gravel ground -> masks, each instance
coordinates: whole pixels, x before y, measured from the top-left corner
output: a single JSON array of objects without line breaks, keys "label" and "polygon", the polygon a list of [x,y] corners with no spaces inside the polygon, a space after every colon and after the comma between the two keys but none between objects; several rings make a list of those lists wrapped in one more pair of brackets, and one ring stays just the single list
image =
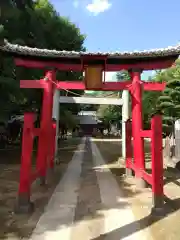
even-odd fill
[{"label": "gravel ground", "polygon": [[46,187],[41,187],[37,184],[33,184],[32,189],[32,200],[35,204],[35,212],[31,215],[17,215],[13,212],[16,201],[19,180],[20,158],[20,149],[11,150],[5,151],[0,151],[1,166],[0,171],[0,235],[0,239],[14,239],[12,240],[21,239],[24,237],[28,237],[31,233],[44,209],[45,206],[51,196],[54,189],[57,184],[64,173],[68,164],[71,159],[76,148],[80,140],[76,139],[77,140],[69,140],[61,143],[59,151],[59,164],[56,169],[53,175],[49,175],[48,179],[48,183]]}]

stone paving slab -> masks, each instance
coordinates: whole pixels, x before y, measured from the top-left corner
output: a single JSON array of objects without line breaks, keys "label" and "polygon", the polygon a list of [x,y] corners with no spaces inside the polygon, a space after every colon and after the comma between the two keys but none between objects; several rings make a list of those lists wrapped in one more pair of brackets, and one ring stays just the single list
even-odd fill
[{"label": "stone paving slab", "polygon": [[59,183],[51,198],[32,235],[30,240],[48,240],[52,239],[75,240],[97,240],[108,239],[117,240],[121,239],[125,240],[136,240],[141,239],[148,240],[150,239],[146,231],[141,228],[141,224],[137,222],[128,199],[124,196],[123,189],[120,188],[116,180],[108,168],[101,154],[95,144],[87,137],[85,144],[81,144],[68,166],[67,170],[63,178]]},{"label": "stone paving slab", "polygon": [[84,138],[82,142],[78,147],[71,161],[68,166],[67,170],[65,174],[56,188],[43,214],[39,220],[33,233],[30,240],[61,239],[69,239],[71,234],[70,227],[72,225],[74,217],[78,194],[79,189],[81,168],[83,158],[84,144]]},{"label": "stone paving slab", "polygon": [[[166,213],[159,217],[155,217],[150,215],[152,204],[152,193],[150,187],[142,190],[136,188],[134,179],[126,179],[124,175],[125,171],[123,161],[118,160],[121,153],[121,146],[119,142],[110,142],[96,142],[97,145],[103,157],[106,162],[108,168],[110,169],[118,184],[123,191],[126,196],[131,204],[133,212],[142,229],[149,229],[152,238],[160,240],[176,240],[180,239],[180,230],[179,226],[180,212],[180,173],[177,171],[164,169],[164,185],[165,201],[165,205]],[[149,167],[149,157],[150,155],[147,147],[147,160]]]}]

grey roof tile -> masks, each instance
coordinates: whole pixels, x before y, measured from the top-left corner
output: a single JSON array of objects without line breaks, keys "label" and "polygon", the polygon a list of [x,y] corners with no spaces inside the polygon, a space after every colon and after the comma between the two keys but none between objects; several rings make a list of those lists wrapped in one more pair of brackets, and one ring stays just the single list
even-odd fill
[{"label": "grey roof tile", "polygon": [[155,49],[139,51],[136,50],[131,52],[126,51],[124,52],[86,52],[66,51],[62,51],[46,49],[32,48],[27,46],[23,46],[9,43],[7,40],[4,40],[4,43],[0,45],[0,51],[2,52],[6,52],[27,56],[31,56],[53,58],[79,58],[82,56],[98,56],[96,55],[106,56],[109,58],[119,58],[123,59],[130,58],[135,58],[152,57],[171,56],[180,54],[180,44],[179,44],[175,46],[170,46],[166,48]]}]

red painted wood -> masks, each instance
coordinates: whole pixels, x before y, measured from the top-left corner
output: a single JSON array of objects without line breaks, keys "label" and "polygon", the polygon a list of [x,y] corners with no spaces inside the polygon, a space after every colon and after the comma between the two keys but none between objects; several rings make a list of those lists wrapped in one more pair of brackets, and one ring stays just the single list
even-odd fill
[{"label": "red painted wood", "polygon": [[124,70],[135,69],[150,70],[163,69],[171,67],[176,59],[177,58],[172,58],[174,59],[164,60],[158,60],[154,62],[151,62],[149,59],[149,62],[144,62],[133,64],[121,64],[119,65],[113,64],[114,65],[106,64],[106,71],[117,71]]},{"label": "red painted wood", "polygon": [[[177,58],[176,56],[170,59],[166,60],[161,59],[157,59],[156,61],[151,62],[151,60],[147,61],[149,62],[145,62],[130,64],[105,64],[106,69],[104,70],[109,71],[116,71],[134,69],[151,70],[160,69],[164,69],[172,66]],[[68,64],[58,63],[58,59],[56,63],[56,61],[49,61],[31,60],[20,58],[15,58],[15,64],[18,66],[22,66],[30,68],[43,68],[52,67],[56,68],[60,70],[75,71],[82,71],[84,67],[83,64]]]},{"label": "red painted wood", "polygon": [[[132,125],[130,120],[129,119],[126,123],[126,168],[130,168],[130,169],[134,170],[135,174],[142,178],[147,182],[150,184],[152,184],[152,175],[147,173],[145,170],[141,169],[139,169],[137,165],[132,162],[132,147],[131,143],[132,135]],[[142,137],[142,134],[150,137],[151,133],[151,130],[145,130],[140,132]]]},{"label": "red painted wood", "polygon": [[[110,91],[123,90],[130,90],[132,86],[131,83],[132,85],[131,81],[126,81],[128,82],[107,82],[103,83],[103,87],[98,90]],[[86,90],[84,82],[72,81],[61,81],[57,83],[57,88],[59,89],[63,88],[61,89]],[[161,91],[165,89],[166,84],[164,83],[146,83],[141,81],[141,82],[143,86],[144,90],[151,91]],[[93,88],[92,90],[94,90]]]},{"label": "red painted wood", "polygon": [[[134,154],[134,160],[135,168],[137,168],[143,170],[145,169],[144,152],[144,141],[141,137],[142,125],[142,93],[140,77],[141,72],[133,72],[131,73],[132,85],[131,91],[132,105],[132,134],[133,138]],[[141,177],[138,171],[136,171],[136,177]]]},{"label": "red painted wood", "polygon": [[39,172],[40,176],[41,177],[45,178],[46,176],[47,166],[50,146],[51,144],[51,123],[52,115],[53,95],[53,84],[56,80],[55,73],[54,71],[48,71],[46,75],[47,80],[46,81],[46,88],[44,88],[43,97],[41,120],[40,126],[41,130],[39,137],[38,151],[37,156],[37,171]]},{"label": "red painted wood", "polygon": [[61,89],[74,90],[84,90],[86,89],[85,86],[84,82],[78,81],[59,81],[57,84],[57,89]]},{"label": "red painted wood", "polygon": [[[125,90],[129,90],[132,88],[130,80],[126,82],[105,82],[100,90],[109,91]],[[82,90],[86,90],[86,88],[84,82],[78,81],[58,81],[56,87],[57,89]],[[40,80],[20,80],[20,88],[33,88],[35,89],[42,88],[46,87],[46,82],[42,79]],[[164,83],[146,83],[141,81],[141,82],[143,86],[144,90],[149,91],[163,91],[165,88],[166,84]],[[90,89],[93,90],[95,89]]]},{"label": "red painted wood", "polygon": [[78,64],[68,64],[60,63],[53,61],[47,61],[31,60],[27,60],[20,58],[15,58],[15,62],[16,66],[23,66],[29,68],[34,68],[45,69],[49,67],[53,67],[60,70],[67,71],[72,71],[70,70],[77,71],[82,71],[82,65]]},{"label": "red painted wood", "polygon": [[126,168],[132,169],[136,174],[138,171],[138,176],[140,176],[147,182],[151,185],[152,185],[152,175],[148,173],[144,170],[138,169],[134,163],[133,163],[131,159],[127,159],[126,162]]},{"label": "red painted wood", "polygon": [[30,180],[31,184],[38,178],[39,174],[38,172],[35,172],[31,174],[31,176]]},{"label": "red painted wood", "polygon": [[147,83],[143,82],[143,89],[146,91],[163,91],[165,89],[166,85],[166,83],[159,83],[151,82],[153,83],[149,82]]},{"label": "red painted wood", "polygon": [[162,143],[162,120],[161,116],[157,115],[153,117],[151,121],[152,136],[151,145],[151,150],[152,156],[151,154],[152,162],[152,191],[153,191],[155,195],[162,196],[163,196],[163,162]]},{"label": "red painted wood", "polygon": [[145,181],[151,185],[152,185],[152,175],[148,173],[144,170],[141,170],[141,173],[140,173],[142,177]]},{"label": "red painted wood", "polygon": [[107,82],[103,83],[103,85],[102,90],[105,91],[112,91],[123,90],[127,90],[129,89],[131,85],[131,81],[126,81],[128,82]]},{"label": "red painted wood", "polygon": [[[123,90],[126,89],[130,91],[132,98],[132,130],[130,121],[127,122],[126,129],[126,167],[134,170],[136,177],[142,178],[152,185],[152,190],[155,195],[163,195],[163,174],[162,151],[162,126],[161,117],[156,116],[152,119],[151,126],[151,130],[142,130],[142,88],[147,91],[161,91],[165,89],[165,83],[149,83],[140,81],[140,72],[131,72],[131,81],[125,82],[104,82],[103,87],[98,90],[111,91]],[[54,167],[55,140],[56,130],[56,124],[51,122],[53,99],[53,91],[55,87],[59,89],[85,90],[85,86],[84,82],[77,81],[67,82],[60,82],[56,84],[56,77],[54,71],[48,71],[46,75],[47,79],[35,80],[20,80],[20,88],[40,88],[44,89],[43,94],[43,99],[40,129],[34,129],[33,124],[34,120],[32,120],[34,115],[25,113],[22,146],[22,151],[20,177],[19,194],[26,193],[30,197],[30,187],[32,182],[39,176],[45,178],[47,169],[47,164],[49,159],[50,168]],[[105,64],[105,71],[116,71],[134,69],[150,70],[155,69],[163,69],[171,66],[176,58],[177,57],[172,57],[172,59],[166,60],[158,60],[154,62],[144,62],[132,64],[123,64],[115,65]],[[44,68],[53,67],[60,70],[71,71],[81,71],[86,67],[83,63],[79,64],[64,64],[53,61],[48,61],[48,62],[28,60],[17,58],[16,57],[15,62],[17,66],[23,66],[33,68]],[[147,137],[151,138],[152,159],[152,175],[147,173],[145,169],[144,148],[143,137]],[[35,135],[39,136],[38,152],[37,157],[37,168],[35,173],[31,174],[31,155],[33,148],[33,138]],[[134,156],[134,162],[132,162],[132,149],[131,142],[132,136],[133,134]]]},{"label": "red painted wood", "polygon": [[33,131],[33,135],[35,136],[39,136],[41,131],[41,129],[39,128],[34,128]]},{"label": "red painted wood", "polygon": [[55,168],[54,167],[54,164],[55,150],[56,134],[56,122],[53,121],[52,124],[52,129],[51,136],[52,138],[50,152],[50,162],[49,164],[51,169]]},{"label": "red painted wood", "polygon": [[[122,90],[130,88],[131,84],[131,82],[129,81],[125,82],[107,82],[103,83],[102,88],[98,89],[100,90],[107,91],[113,91]],[[57,88],[60,89],[82,90],[86,90],[86,88],[84,82],[80,82],[74,81],[69,82],[65,81],[62,81],[57,83]],[[95,89],[91,89],[89,90],[93,90]]]},{"label": "red painted wood", "polygon": [[21,162],[20,175],[19,194],[24,194],[24,193],[30,196],[31,177],[31,158],[33,147],[33,136],[32,132],[34,127],[34,117],[35,117],[33,113],[25,113],[24,116],[24,122],[22,140],[22,145]]},{"label": "red painted wood", "polygon": [[141,137],[146,138],[151,138],[152,134],[152,131],[150,130],[143,130],[140,132],[141,136]]}]

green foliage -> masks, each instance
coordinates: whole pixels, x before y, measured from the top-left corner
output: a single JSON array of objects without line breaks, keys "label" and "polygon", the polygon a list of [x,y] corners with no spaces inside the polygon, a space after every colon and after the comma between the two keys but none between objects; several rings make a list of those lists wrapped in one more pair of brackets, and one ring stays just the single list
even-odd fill
[{"label": "green foliage", "polygon": [[124,71],[117,72],[116,77],[117,81],[120,81],[118,82],[122,81],[126,81],[130,80],[130,76],[128,72],[129,71],[122,70]]},{"label": "green foliage", "polygon": [[65,126],[69,129],[72,129],[78,125],[79,123],[78,121],[72,113],[71,111],[66,110],[65,112],[64,110],[64,114],[60,117],[61,124],[67,125]]},{"label": "green foliage", "polygon": [[[47,0],[35,0],[37,1],[29,0],[25,1],[13,0],[3,0],[3,2],[0,6],[0,16],[1,20],[0,31],[0,42],[4,38],[13,43],[34,47],[50,49],[84,51],[83,43],[85,39],[85,35],[81,34],[79,29],[65,17],[59,15],[54,8],[52,4]],[[0,99],[1,115],[9,114],[13,111],[17,111],[35,108],[40,108],[41,104],[42,94],[41,90],[29,89],[19,89],[19,79],[40,79],[44,74],[43,70],[35,69],[15,68],[12,58],[0,55],[0,83],[1,97]],[[57,79],[66,80],[82,79],[82,75],[75,72],[57,72]],[[64,107],[61,114],[64,114],[66,110],[76,112],[80,109],[75,104]],[[68,93],[64,91],[61,91],[61,95],[72,95],[72,93]],[[82,94],[81,90],[76,93]]]},{"label": "green foliage", "polygon": [[151,81],[158,82],[166,82],[166,89],[162,92],[145,92],[143,101],[144,117],[145,126],[149,127],[150,123],[151,113],[159,113],[163,115],[163,130],[165,135],[168,135],[172,133],[174,128],[174,124],[175,120],[180,118],[180,61],[179,58],[176,62],[176,66],[174,66],[165,70],[159,71],[158,70],[153,80]]},{"label": "green foliage", "polygon": [[[104,122],[108,123],[112,122],[119,123],[121,121],[122,117],[122,115],[121,106],[118,106],[107,105],[103,106],[99,106],[98,113],[99,118],[101,118]],[[127,71],[121,71],[117,73],[116,76],[117,81],[125,81],[130,80],[130,77]],[[113,97],[121,97],[122,93],[123,92],[118,92],[113,94],[116,95]]]},{"label": "green foliage", "polygon": [[[144,128],[149,130],[150,126],[150,122],[152,115],[157,114],[163,114],[163,130],[165,135],[171,134],[173,130],[174,121],[180,118],[180,58],[176,62],[176,66],[174,66],[165,70],[160,70],[156,71],[156,75],[152,78],[151,76],[148,80],[152,82],[166,82],[166,88],[164,92],[156,91],[143,91],[143,112]],[[105,107],[99,107],[99,115],[108,121],[115,119],[120,118],[120,114],[121,110],[111,106]],[[130,79],[129,74],[125,71],[117,73],[117,81],[125,81]],[[118,115],[119,112],[119,117]]]},{"label": "green foliage", "polygon": [[112,123],[113,122],[117,123],[121,120],[122,116],[121,110],[121,106],[115,106],[109,105],[108,107],[102,108],[99,109],[98,114],[99,118],[103,119],[104,121],[104,122],[108,123]]},{"label": "green foliage", "polygon": [[[144,90],[142,99],[143,111],[143,117],[144,127],[145,129],[149,129],[150,127],[150,122],[152,115],[156,113],[157,111],[156,106],[157,98],[158,98],[160,94],[159,92],[151,91],[153,92],[149,91],[145,91]],[[153,81],[152,79],[151,81]]]}]

